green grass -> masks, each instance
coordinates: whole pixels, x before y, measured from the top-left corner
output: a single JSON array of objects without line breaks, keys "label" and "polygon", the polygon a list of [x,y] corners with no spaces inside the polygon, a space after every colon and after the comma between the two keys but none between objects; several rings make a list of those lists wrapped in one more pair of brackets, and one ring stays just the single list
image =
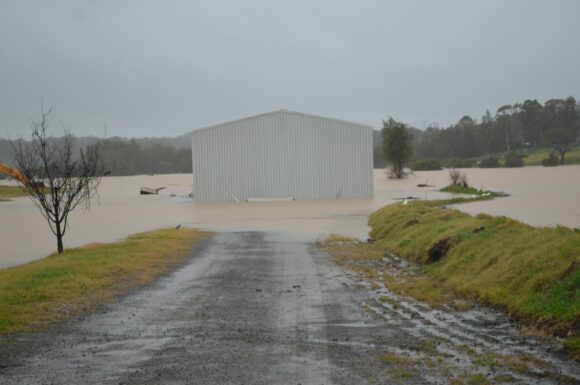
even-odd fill
[{"label": "green grass", "polygon": [[388,353],[379,357],[379,360],[385,363],[396,364],[402,364],[407,363],[410,361],[409,357]]},{"label": "green grass", "polygon": [[462,185],[451,184],[443,188],[439,191],[459,194],[463,194],[480,195],[484,193],[484,191],[471,187],[462,186]]},{"label": "green grass", "polygon": [[14,198],[25,196],[27,195],[25,189],[19,186],[0,186],[0,201],[7,201]]},{"label": "green grass", "polygon": [[[479,189],[473,187],[451,184],[439,190],[442,192],[446,192],[454,194],[458,194],[475,195],[477,200],[482,200],[508,196],[509,195],[502,192],[497,192]],[[448,202],[443,202],[443,204],[451,204]],[[440,201],[436,204],[441,204],[442,202]]]},{"label": "green grass", "polygon": [[[372,229],[370,236],[376,240],[373,246],[396,253],[423,265],[426,276],[438,285],[458,293],[499,306],[536,328],[557,334],[578,333],[574,328],[580,321],[580,230],[562,227],[550,228],[546,227],[536,228],[506,217],[497,217],[483,214],[472,216],[453,209],[441,209],[442,201],[417,202],[406,205],[397,204],[384,207],[371,215],[369,223]],[[438,263],[427,264],[429,248],[444,237],[452,237],[451,249]],[[580,352],[578,340],[571,340],[568,347],[571,352]],[[415,224],[408,226],[412,219]]]},{"label": "green grass", "polygon": [[91,244],[78,248],[66,250],[63,254],[54,254],[40,260],[14,267],[0,269],[0,333],[37,330],[55,321],[86,312],[98,304],[114,302],[118,296],[132,288],[149,283],[181,262],[188,256],[194,244],[206,234],[194,229],[182,228],[178,229],[163,229],[134,235],[121,242],[102,244]]},{"label": "green grass", "polygon": [[[528,151],[524,150],[518,151],[519,154],[524,156],[523,159],[525,166],[542,165],[542,160],[548,158],[553,149],[549,148],[543,148],[541,149],[536,149]],[[580,164],[580,147],[576,147],[568,152],[565,157],[565,164]]]},{"label": "green grass", "polygon": [[564,346],[566,351],[571,355],[575,357],[578,361],[580,358],[580,337],[579,335],[575,335],[566,339]]}]

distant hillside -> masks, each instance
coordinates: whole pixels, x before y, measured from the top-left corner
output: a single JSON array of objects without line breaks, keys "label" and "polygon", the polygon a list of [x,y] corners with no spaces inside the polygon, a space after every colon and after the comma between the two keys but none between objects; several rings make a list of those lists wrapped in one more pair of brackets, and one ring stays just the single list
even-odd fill
[{"label": "distant hillside", "polygon": [[[129,138],[115,137],[104,140],[96,137],[77,137],[77,144],[81,148],[98,144],[103,145],[103,161],[106,169],[113,175],[129,175],[171,173],[191,173],[191,163],[190,138],[188,134],[172,138]],[[0,163],[12,164],[14,155],[10,142],[5,139],[0,139]],[[0,178],[4,177],[0,173]]]}]

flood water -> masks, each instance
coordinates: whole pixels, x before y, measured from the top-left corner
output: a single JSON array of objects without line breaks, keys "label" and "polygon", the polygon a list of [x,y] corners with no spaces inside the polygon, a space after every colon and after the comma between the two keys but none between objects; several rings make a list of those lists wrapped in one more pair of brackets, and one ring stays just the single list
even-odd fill
[{"label": "flood water", "polygon": [[[416,172],[413,176],[401,181],[387,179],[383,170],[375,170],[375,199],[276,202],[229,203],[216,205],[194,204],[188,196],[192,181],[191,174],[179,174],[104,178],[99,189],[99,199],[94,201],[90,211],[77,210],[71,214],[70,226],[65,237],[65,247],[73,247],[94,242],[107,242],[121,239],[132,233],[180,224],[215,231],[260,231],[283,232],[289,237],[311,240],[333,233],[349,234],[364,239],[369,230],[366,224],[369,214],[381,207],[409,196],[425,199],[435,199],[449,196],[436,190],[449,184],[447,171]],[[483,212],[495,215],[507,215],[531,224],[551,226],[558,224],[580,228],[580,166],[563,166],[555,168],[529,167],[521,169],[464,169],[471,186],[509,193],[510,197],[463,205],[458,208],[473,214]],[[19,198],[9,202],[0,202],[0,268],[23,263],[46,256],[56,250],[56,242],[39,212],[28,198]],[[166,188],[157,195],[140,196],[138,191],[141,186]],[[417,188],[418,183],[426,183],[434,186],[429,188]]]}]

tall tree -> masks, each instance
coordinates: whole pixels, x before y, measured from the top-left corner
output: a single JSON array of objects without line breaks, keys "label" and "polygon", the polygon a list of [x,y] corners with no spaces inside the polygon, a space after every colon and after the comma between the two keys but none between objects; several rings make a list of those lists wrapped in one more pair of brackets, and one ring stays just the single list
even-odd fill
[{"label": "tall tree", "polygon": [[525,100],[521,107],[521,116],[522,128],[525,141],[533,146],[537,146],[541,144],[543,137],[543,106],[536,100]]},{"label": "tall tree", "polygon": [[383,150],[386,160],[390,161],[392,165],[391,171],[393,176],[397,178],[401,178],[405,177],[404,168],[409,161],[412,155],[412,144],[413,136],[409,131],[408,127],[404,123],[397,121],[390,117],[389,119],[383,122],[383,127],[382,131],[383,135]]},{"label": "tall tree", "polygon": [[69,226],[69,213],[81,204],[89,209],[91,199],[96,193],[101,177],[104,173],[101,165],[99,147],[94,145],[84,149],[75,147],[75,138],[66,130],[62,138],[55,139],[48,136],[49,116],[52,110],[43,111],[41,120],[32,124],[32,136],[30,141],[17,140],[12,143],[15,154],[15,165],[25,177],[23,186],[48,223],[50,229],[57,239],[57,249],[60,254],[64,251],[63,238]]},{"label": "tall tree", "polygon": [[558,153],[560,158],[560,164],[564,164],[565,156],[577,139],[580,131],[580,118],[578,109],[574,98],[570,96],[566,99],[556,99],[550,100],[545,103],[546,116],[548,122],[547,140]]},{"label": "tall tree", "polygon": [[517,147],[518,144],[520,144],[522,136],[521,127],[521,123],[519,119],[519,105],[504,105],[497,110],[496,121],[504,140],[505,150],[510,151]]}]

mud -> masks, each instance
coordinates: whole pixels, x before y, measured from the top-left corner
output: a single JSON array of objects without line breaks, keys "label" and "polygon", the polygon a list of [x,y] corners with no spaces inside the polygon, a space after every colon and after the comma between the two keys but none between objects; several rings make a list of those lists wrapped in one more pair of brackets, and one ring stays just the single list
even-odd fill
[{"label": "mud", "polygon": [[[537,337],[523,335],[515,322],[503,313],[494,309],[465,301],[459,304],[467,310],[459,310],[451,303],[437,309],[409,297],[396,294],[382,284],[384,274],[405,279],[405,275],[414,274],[415,266],[392,254],[386,254],[384,258],[375,264],[377,274],[374,279],[351,271],[350,278],[357,282],[354,287],[367,292],[367,299],[363,305],[370,313],[385,320],[385,328],[398,331],[399,341],[390,341],[387,349],[392,354],[405,358],[394,363],[391,369],[404,373],[411,383],[448,383],[456,379],[459,383],[496,384],[506,383],[531,384],[580,384],[580,365],[569,358],[562,352],[562,340],[549,337]],[[421,371],[427,371],[429,375],[418,378]]]}]

